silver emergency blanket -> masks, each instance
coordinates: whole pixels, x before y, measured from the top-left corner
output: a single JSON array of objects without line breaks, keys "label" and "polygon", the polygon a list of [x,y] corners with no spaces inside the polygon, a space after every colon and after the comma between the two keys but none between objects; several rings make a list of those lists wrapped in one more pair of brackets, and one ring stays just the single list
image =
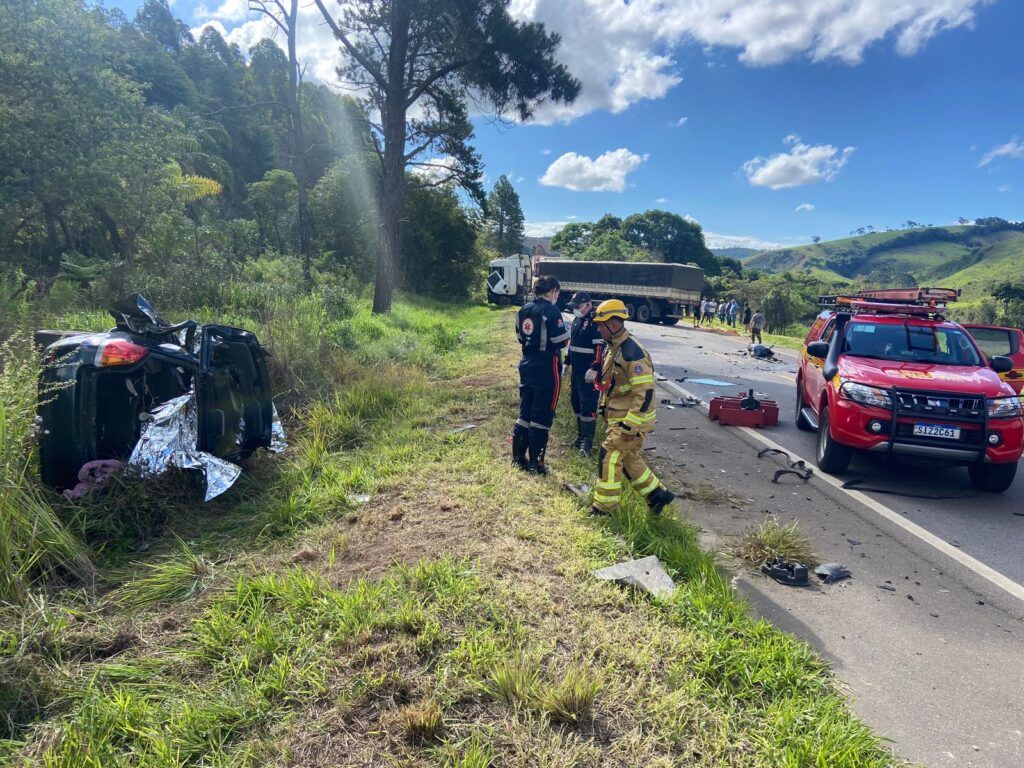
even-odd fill
[{"label": "silver emergency blanket", "polygon": [[172,468],[199,470],[204,474],[206,487],[204,501],[210,501],[231,487],[241,473],[240,467],[198,449],[197,414],[194,392],[171,399],[150,413],[150,419],[142,428],[141,435],[127,462],[128,470],[135,470],[145,477],[152,477],[163,473]]},{"label": "silver emergency blanket", "polygon": [[272,404],[272,422],[270,451],[276,454],[282,453],[287,447],[285,432],[277,411],[276,405]]}]

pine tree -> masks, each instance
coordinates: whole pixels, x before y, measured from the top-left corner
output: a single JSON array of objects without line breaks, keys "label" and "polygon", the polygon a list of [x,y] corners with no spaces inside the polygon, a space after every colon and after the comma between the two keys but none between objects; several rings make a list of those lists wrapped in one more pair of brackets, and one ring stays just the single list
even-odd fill
[{"label": "pine tree", "polygon": [[518,193],[505,175],[501,175],[487,198],[486,207],[486,216],[489,238],[489,245],[503,255],[521,252],[523,243],[524,229],[524,218]]}]

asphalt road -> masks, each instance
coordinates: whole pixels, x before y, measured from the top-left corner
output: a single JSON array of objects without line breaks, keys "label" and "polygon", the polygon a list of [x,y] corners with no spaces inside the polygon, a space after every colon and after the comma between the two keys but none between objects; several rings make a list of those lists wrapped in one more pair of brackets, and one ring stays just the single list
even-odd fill
[{"label": "asphalt road", "polygon": [[[818,473],[806,484],[790,475],[773,484],[774,471],[786,465],[779,455],[757,456],[766,439],[807,460],[813,459],[815,437],[797,430],[792,419],[796,354],[780,349],[781,363],[768,364],[743,356],[745,340],[686,327],[630,324],[630,329],[652,353],[657,371],[668,380],[659,383],[659,398],[677,399],[683,389],[705,399],[751,388],[780,402],[780,426],[758,431],[717,426],[702,409],[659,406],[657,426],[648,443],[654,463],[667,485],[681,494],[680,512],[700,526],[705,546],[725,552],[738,534],[770,513],[782,522],[797,521],[823,560],[841,562],[853,571],[853,578],[835,585],[797,589],[779,585],[734,561],[735,583],[764,617],[815,645],[845,685],[855,711],[880,733],[892,740],[900,756],[930,766],[993,768],[1024,765],[1024,671],[1024,516],[1024,474],[1005,495],[980,494],[969,483],[965,470],[898,462],[886,457],[857,457],[841,480],[864,478],[864,486],[898,493],[852,493]],[[717,501],[685,496],[698,482],[725,492]],[[937,498],[919,499],[896,494],[906,492]]]},{"label": "asphalt road", "polygon": [[[1019,472],[1014,485],[1004,494],[982,493],[971,486],[965,468],[945,467],[886,456],[862,454],[856,456],[841,480],[862,482],[862,487],[877,488],[887,493],[867,493],[883,504],[1018,583],[1024,584],[1024,466]],[[771,430],[770,438],[809,460],[814,458],[816,434],[799,431],[794,424],[795,375],[797,368],[797,353],[776,347],[781,363],[770,364],[744,357],[745,339],[682,327],[633,325],[632,329],[647,346],[659,364],[659,371],[671,380],[686,377],[681,386],[706,400],[717,394],[734,394],[751,388],[777,401],[780,406],[780,426]],[[731,383],[731,387],[699,382],[700,378]],[[932,497],[924,500],[911,495]]]}]

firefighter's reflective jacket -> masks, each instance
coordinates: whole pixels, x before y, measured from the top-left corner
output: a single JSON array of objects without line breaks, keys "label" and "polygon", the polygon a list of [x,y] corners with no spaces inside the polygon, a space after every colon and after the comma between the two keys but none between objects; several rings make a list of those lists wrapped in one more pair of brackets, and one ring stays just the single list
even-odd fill
[{"label": "firefighter's reflective jacket", "polygon": [[654,427],[656,412],[654,405],[655,383],[654,367],[650,355],[629,333],[624,331],[621,337],[613,340],[608,346],[601,374],[601,411],[608,421],[609,426],[620,425],[623,430],[641,433],[650,432]]},{"label": "firefighter's reflective jacket", "polygon": [[516,315],[516,333],[525,357],[542,356],[548,357],[553,356],[560,357],[560,352],[569,339],[570,333],[565,328],[561,312],[550,302],[545,299],[537,299],[522,307]]}]

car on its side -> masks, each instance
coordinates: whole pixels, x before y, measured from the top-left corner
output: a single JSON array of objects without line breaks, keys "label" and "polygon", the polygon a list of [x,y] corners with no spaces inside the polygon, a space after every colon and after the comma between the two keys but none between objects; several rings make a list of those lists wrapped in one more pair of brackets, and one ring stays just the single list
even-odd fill
[{"label": "car on its side", "polygon": [[810,327],[802,352],[797,379],[795,417],[798,428],[818,431],[816,457],[819,468],[833,474],[844,472],[856,451],[909,456],[966,466],[972,483],[982,491],[1003,492],[1012,485],[1024,447],[1024,425],[1020,396],[999,376],[1013,370],[1015,362],[1003,355],[986,356],[973,337],[961,326],[944,318],[944,302],[956,300],[957,292],[945,288],[863,292],[853,297],[830,297],[832,307],[822,312]]},{"label": "car on its side", "polygon": [[52,488],[73,488],[83,465],[98,459],[126,460],[140,438],[142,425],[161,404],[190,393],[195,397],[197,417],[196,449],[235,463],[246,458],[259,448],[272,446],[274,416],[271,385],[266,363],[266,354],[255,335],[246,330],[215,324],[199,324],[191,320],[175,325],[165,322],[146,299],[136,294],[110,308],[116,327],[103,333],[39,331],[35,335],[45,360],[40,377],[40,391],[45,394],[38,407],[37,423],[41,480]]},{"label": "car on its side", "polygon": [[976,324],[963,324],[987,358],[991,359],[996,356],[1004,356],[1013,360],[1013,369],[999,375],[1020,395],[1024,389],[1024,331],[1018,328]]}]

